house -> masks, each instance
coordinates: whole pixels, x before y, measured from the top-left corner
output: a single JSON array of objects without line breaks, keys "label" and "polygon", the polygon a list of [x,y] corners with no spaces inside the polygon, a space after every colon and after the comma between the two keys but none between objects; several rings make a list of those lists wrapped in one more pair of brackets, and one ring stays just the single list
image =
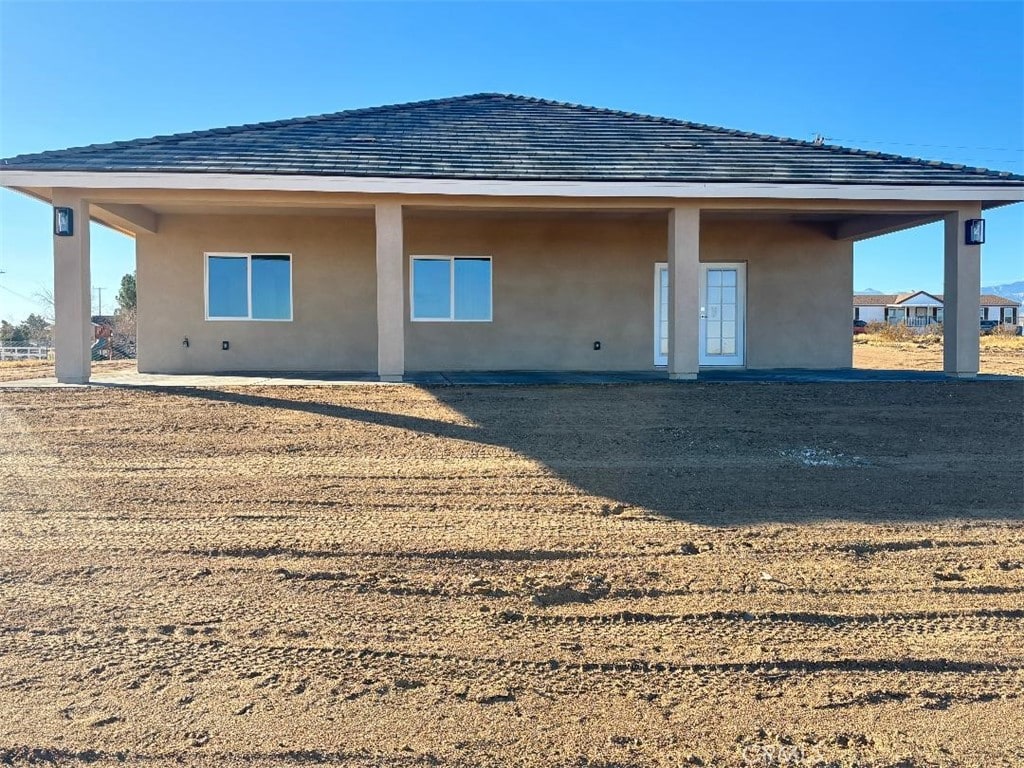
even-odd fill
[{"label": "house", "polygon": [[[944,316],[943,294],[934,294],[922,291],[897,294],[855,294],[853,298],[854,320],[921,326],[943,322]],[[1011,299],[989,294],[982,294],[979,299],[979,320],[1015,325],[1020,321],[1020,305]]]},{"label": "house", "polygon": [[665,370],[671,379],[693,379],[704,366],[831,369],[851,367],[849,321],[853,244],[859,240],[936,221],[945,221],[945,371],[952,376],[974,376],[978,369],[979,226],[983,210],[1024,200],[1024,176],[736,131],[688,122],[510,95],[480,94],[17,156],[0,163],[0,183],[53,205],[58,380],[88,381],[90,218],[136,238],[138,307],[138,367],[141,372],[208,372],[238,370],[371,371],[390,381],[417,370]]},{"label": "house", "polygon": [[115,318],[110,315],[92,315],[90,320],[93,331],[93,342],[101,339],[110,338],[113,334],[115,322]]}]

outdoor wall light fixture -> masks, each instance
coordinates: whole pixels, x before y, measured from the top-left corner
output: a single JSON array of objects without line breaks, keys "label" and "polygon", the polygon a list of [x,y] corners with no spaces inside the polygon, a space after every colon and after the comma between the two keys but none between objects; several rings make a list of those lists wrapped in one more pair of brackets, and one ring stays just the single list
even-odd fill
[{"label": "outdoor wall light fixture", "polygon": [[73,236],[73,210],[69,207],[54,207],[54,235],[59,236]]},{"label": "outdoor wall light fixture", "polygon": [[982,245],[985,241],[985,219],[968,219],[965,223],[965,244],[970,245]]}]

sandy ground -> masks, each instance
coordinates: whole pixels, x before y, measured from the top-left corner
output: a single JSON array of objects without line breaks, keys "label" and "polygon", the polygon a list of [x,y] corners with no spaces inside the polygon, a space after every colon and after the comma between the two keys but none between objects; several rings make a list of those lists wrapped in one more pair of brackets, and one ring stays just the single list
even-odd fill
[{"label": "sandy ground", "polygon": [[[853,352],[854,368],[897,370],[930,370],[941,371],[943,367],[943,347],[941,343],[897,342],[886,342],[867,336],[855,337]],[[996,374],[1024,376],[1024,338],[986,336],[981,338],[980,372],[984,374]]]},{"label": "sandy ground", "polygon": [[1019,382],[930,384],[617,386],[423,389],[390,387],[138,391],[121,389],[4,391],[0,400],[0,763],[419,766],[1019,766],[1024,759],[1024,496],[1021,480],[1023,386]]},{"label": "sandy ground", "polygon": [[[54,366],[52,362],[42,361],[0,361],[0,381],[19,381],[25,379],[41,378],[54,376]],[[115,371],[135,369],[135,360],[120,360],[116,361],[93,361],[92,370],[97,373],[107,373]]]}]

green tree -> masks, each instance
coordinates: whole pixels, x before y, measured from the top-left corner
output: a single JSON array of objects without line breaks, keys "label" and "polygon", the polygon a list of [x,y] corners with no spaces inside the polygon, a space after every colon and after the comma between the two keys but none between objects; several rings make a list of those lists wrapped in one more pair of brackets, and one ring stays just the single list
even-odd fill
[{"label": "green tree", "polygon": [[16,326],[5,320],[0,321],[0,345],[13,347],[18,346],[27,346],[27,341],[24,329],[22,325]]},{"label": "green tree", "polygon": [[32,313],[18,326],[22,332],[27,345],[33,345],[50,346],[52,343],[52,325],[47,319],[38,314]]},{"label": "green tree", "polygon": [[117,295],[118,308],[122,311],[135,310],[136,306],[136,277],[134,272],[124,275],[122,278],[119,291]]}]

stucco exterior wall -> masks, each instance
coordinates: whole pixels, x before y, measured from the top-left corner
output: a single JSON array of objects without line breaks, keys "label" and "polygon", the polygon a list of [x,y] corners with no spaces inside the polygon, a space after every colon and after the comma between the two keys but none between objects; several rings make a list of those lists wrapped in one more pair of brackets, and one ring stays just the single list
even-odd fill
[{"label": "stucco exterior wall", "polygon": [[[406,223],[406,255],[483,255],[492,257],[493,323],[406,323],[406,363],[408,370],[639,370],[653,367],[654,264],[667,258],[667,218],[657,216],[623,217],[543,215],[532,216],[461,218],[409,218]],[[406,262],[406,306],[409,288],[409,258]],[[594,342],[601,341],[601,351],[593,350]]]},{"label": "stucco exterior wall", "polygon": [[783,368],[813,368],[828,369],[852,367],[852,334],[849,304],[853,289],[853,248],[851,242],[834,240],[817,229],[796,224],[733,221],[712,223],[702,228],[701,249],[702,261],[747,261],[747,367],[758,369]]},{"label": "stucco exterior wall", "polygon": [[[667,219],[659,214],[434,214],[407,212],[405,223],[405,354],[407,370],[644,370],[654,366],[654,267],[667,256]],[[373,217],[369,213],[334,217],[164,215],[158,234],[140,236],[137,243],[139,308],[139,370],[145,372],[188,372],[242,370],[376,370],[376,295]],[[848,304],[852,289],[852,246],[811,227],[768,221],[702,221],[701,261],[747,261],[747,366],[753,368],[802,367],[827,368],[852,366]],[[293,322],[209,321],[204,320],[204,251],[292,253],[293,259]],[[493,257],[493,323],[412,322],[409,318],[409,256],[414,255],[484,255]],[[231,350],[221,351],[221,340],[230,340]]]},{"label": "stucco exterior wall", "polygon": [[[374,222],[370,211],[362,215],[326,216],[209,216],[164,214],[157,234],[137,237],[138,365],[140,372],[199,372],[261,370],[374,371],[377,363],[375,300]],[[204,252],[288,253],[292,255],[293,321],[205,321]],[[230,341],[230,350],[221,351],[221,341]],[[181,343],[186,336],[190,340],[187,348]]]}]

